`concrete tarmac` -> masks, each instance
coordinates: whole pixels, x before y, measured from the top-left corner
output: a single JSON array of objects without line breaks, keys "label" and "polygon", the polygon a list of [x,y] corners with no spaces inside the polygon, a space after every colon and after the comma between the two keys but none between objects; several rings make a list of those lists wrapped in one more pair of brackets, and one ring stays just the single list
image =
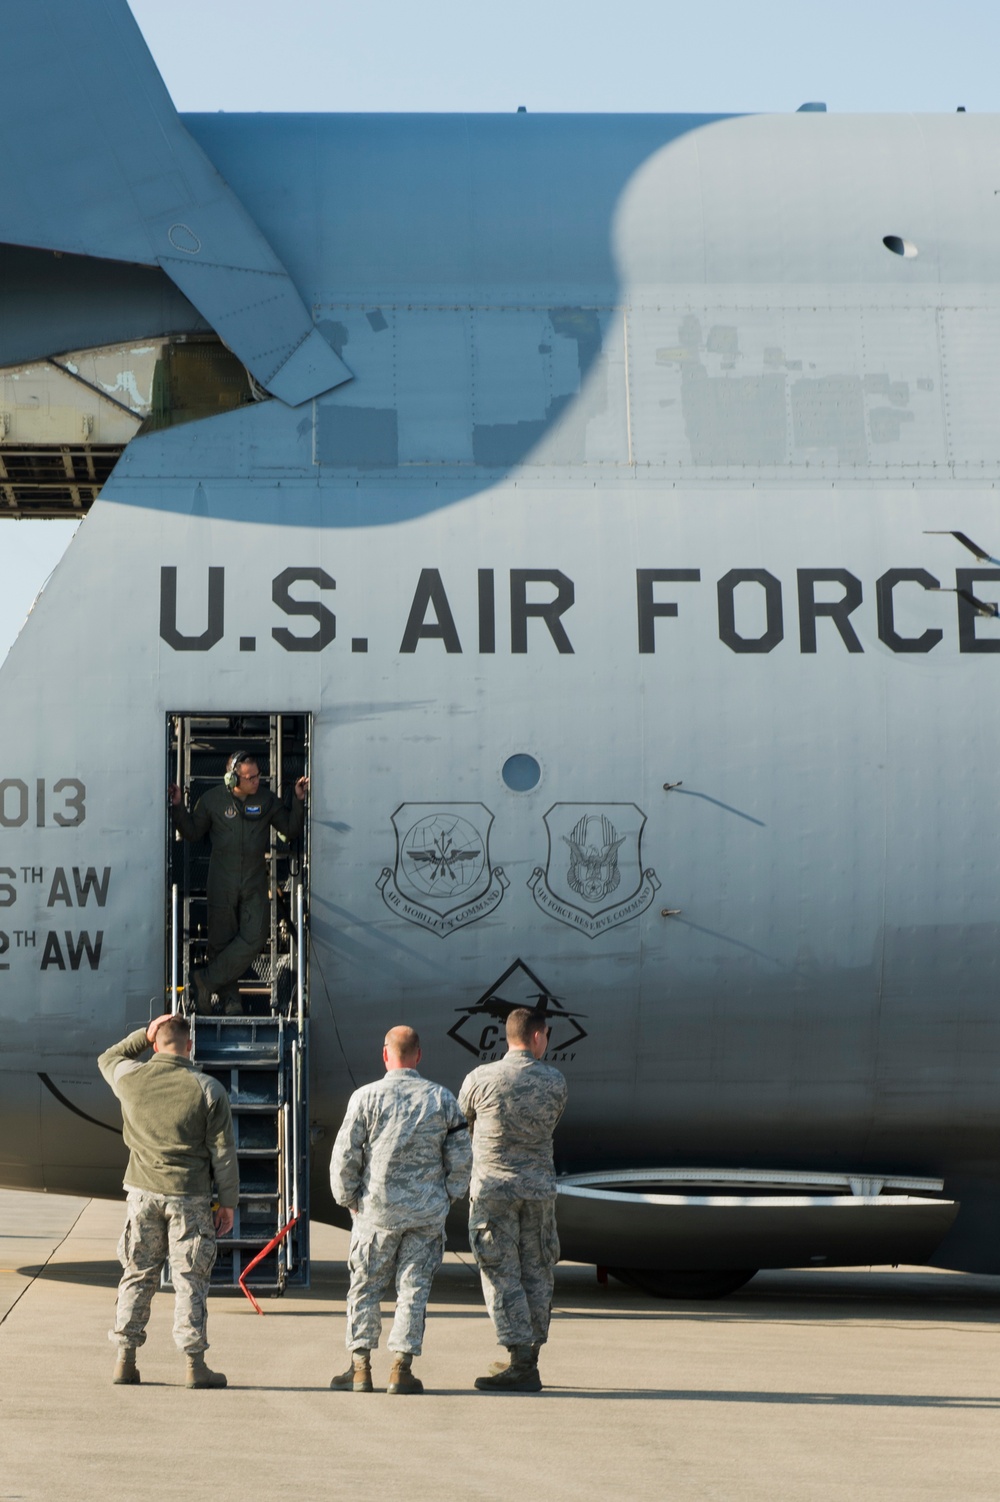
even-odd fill
[{"label": "concrete tarmac", "polygon": [[[137,1388],[112,1387],[113,1349],[107,1339],[119,1269],[115,1257],[123,1204],[2,1192],[0,1207],[0,1502],[158,1502],[169,1497],[228,1502],[287,1497],[306,1502],[329,1498],[559,1502],[563,1499],[710,1499],[714,1502],[994,1501],[1000,1491],[999,1280],[917,1270],[765,1272],[738,1294],[713,1303],[663,1303],[615,1284],[599,1287],[593,1268],[565,1264],[558,1269],[553,1329],[540,1363],[546,1391],[539,1395],[478,1394],[471,1383],[498,1354],[469,1259],[450,1255],[434,1287],[424,1353],[415,1367],[429,1390],[419,1399],[330,1393],[329,1378],[344,1367],[345,1233],[313,1227],[313,1288],[304,1294],[266,1301],[262,1319],[240,1295],[212,1298],[209,1361],[229,1374],[227,1391],[188,1392],[171,1336],[172,1298],[157,1295]],[[383,1341],[373,1366],[384,1389],[390,1360]]]}]

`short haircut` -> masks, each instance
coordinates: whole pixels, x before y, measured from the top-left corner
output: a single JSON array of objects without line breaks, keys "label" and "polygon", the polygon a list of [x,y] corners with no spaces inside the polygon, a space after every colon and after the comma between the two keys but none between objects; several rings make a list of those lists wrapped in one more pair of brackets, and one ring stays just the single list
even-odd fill
[{"label": "short haircut", "polygon": [[398,1058],[407,1058],[415,1056],[420,1050],[420,1040],[416,1030],[406,1025],[397,1025],[388,1031],[384,1040],[384,1047]]},{"label": "short haircut", "polygon": [[538,1010],[520,1007],[514,1009],[506,1018],[506,1038],[509,1045],[517,1044],[529,1045],[535,1033],[548,1029],[549,1023],[545,1014]]},{"label": "short haircut", "polygon": [[160,1024],[156,1031],[155,1039],[162,1044],[167,1044],[172,1047],[186,1044],[190,1038],[190,1027],[187,1018],[176,1014]]}]

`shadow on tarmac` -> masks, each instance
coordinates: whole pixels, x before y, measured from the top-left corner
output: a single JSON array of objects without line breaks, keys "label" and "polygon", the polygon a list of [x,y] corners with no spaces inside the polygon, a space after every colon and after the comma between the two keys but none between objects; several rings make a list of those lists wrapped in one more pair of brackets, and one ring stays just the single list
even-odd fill
[{"label": "shadow on tarmac", "polygon": [[[593,1269],[569,1263],[557,1270],[553,1315],[586,1320],[700,1321],[718,1323],[877,1321],[980,1323],[1000,1322],[1000,1278],[913,1270],[834,1270],[764,1271],[738,1292],[720,1300],[660,1299],[615,1282],[599,1285]],[[339,1311],[301,1307],[309,1304],[345,1301],[348,1285],[347,1267],[343,1262],[313,1262],[311,1289],[288,1291],[293,1308],[271,1295],[264,1303],[269,1315],[303,1318],[322,1318]],[[447,1263],[436,1276],[431,1304],[437,1319],[460,1318],[483,1308],[479,1277],[471,1263]],[[122,1270],[115,1259],[25,1265],[18,1273],[41,1282],[116,1288]],[[212,1296],[242,1296],[240,1289],[216,1288]]]},{"label": "shadow on tarmac", "polygon": [[[547,1384],[541,1393],[478,1392],[470,1385],[455,1388],[427,1387],[423,1395],[429,1397],[486,1400],[530,1398],[535,1403],[540,1399],[698,1403],[790,1405],[797,1406],[1000,1411],[1000,1397],[983,1397],[913,1394],[811,1392],[781,1392],[761,1390],[715,1390],[590,1388]],[[231,1383],[226,1391],[252,1393],[330,1393],[329,1385]],[[153,1380],[137,1386],[168,1389],[185,1385]],[[377,1387],[370,1397],[388,1396],[384,1389]],[[333,1399],[341,1394],[331,1393]]]},{"label": "shadow on tarmac", "polygon": [[99,1261],[88,1260],[80,1262],[49,1263],[44,1265],[30,1264],[15,1269],[19,1275],[36,1281],[50,1283],[64,1283],[97,1287],[104,1286],[117,1287],[123,1271],[117,1260]]},{"label": "shadow on tarmac", "polygon": [[772,1391],[573,1388],[555,1388],[547,1385],[544,1392],[550,1395],[602,1400],[643,1400],[745,1404],[786,1404],[790,1405],[949,1409],[966,1409],[1000,1411],[1000,1397],[974,1398],[966,1396],[903,1394],[778,1392]]},{"label": "shadow on tarmac", "polygon": [[719,1300],[660,1299],[611,1282],[604,1288],[582,1268],[573,1266],[557,1277],[553,1311],[582,1319],[677,1319],[723,1323],[875,1321],[962,1322],[997,1322],[1000,1318],[1000,1278],[919,1269],[897,1270],[765,1270],[737,1292]]}]

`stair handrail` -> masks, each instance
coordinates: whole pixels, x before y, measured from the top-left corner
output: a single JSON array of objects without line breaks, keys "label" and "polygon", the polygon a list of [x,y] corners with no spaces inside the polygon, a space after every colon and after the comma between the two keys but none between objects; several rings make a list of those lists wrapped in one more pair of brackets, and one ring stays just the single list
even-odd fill
[{"label": "stair handrail", "polygon": [[300,1038],[304,1025],[305,1010],[304,999],[305,968],[304,957],[304,906],[303,883],[300,877],[296,885],[296,956],[297,978],[297,1019]]},{"label": "stair handrail", "polygon": [[179,976],[178,933],[179,895],[178,883],[172,884],[171,899],[171,1013],[176,1014],[179,1008],[178,974]]},{"label": "stair handrail", "polygon": [[301,1075],[300,1042],[295,1039],[292,1044],[293,1107],[292,1114],[292,1177],[291,1181],[293,1194],[292,1211],[297,1220],[300,1214],[299,1169],[299,1119],[301,1100]]},{"label": "stair handrail", "polygon": [[[285,1211],[290,1217],[295,1218],[294,1171],[295,1167],[290,1148],[292,1133],[291,1124],[294,1120],[295,1108],[293,1083],[292,1100],[286,1099],[283,1105],[284,1128],[283,1133],[284,1201]],[[292,1272],[292,1252],[290,1244],[286,1251],[286,1274]]]}]

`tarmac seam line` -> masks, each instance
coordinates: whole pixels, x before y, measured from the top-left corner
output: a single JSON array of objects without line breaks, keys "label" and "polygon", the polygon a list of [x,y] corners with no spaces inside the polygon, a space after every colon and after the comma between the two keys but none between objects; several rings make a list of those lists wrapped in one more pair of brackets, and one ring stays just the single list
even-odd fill
[{"label": "tarmac seam line", "polygon": [[45,1261],[30,1278],[21,1292],[0,1319],[0,1327],[4,1323],[49,1264],[65,1242],[71,1235],[82,1216],[93,1201],[87,1200],[71,1225],[61,1239],[49,1254]]}]

